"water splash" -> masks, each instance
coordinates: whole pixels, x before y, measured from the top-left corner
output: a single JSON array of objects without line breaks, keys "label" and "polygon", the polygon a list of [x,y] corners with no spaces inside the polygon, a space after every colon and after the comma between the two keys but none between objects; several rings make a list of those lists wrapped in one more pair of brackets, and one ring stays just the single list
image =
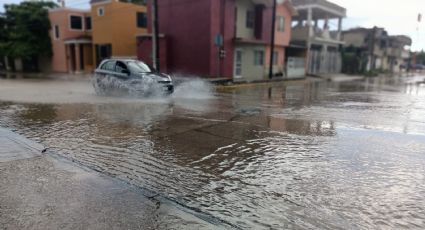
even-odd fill
[{"label": "water splash", "polygon": [[166,103],[164,104],[172,103],[177,106],[186,110],[200,112],[202,113],[210,111],[212,106],[212,99],[214,99],[214,86],[206,80],[179,75],[179,76],[172,77],[175,89],[173,94],[169,97],[161,84],[157,83],[154,79],[148,77],[138,79],[124,80],[109,76],[103,77],[94,76],[92,79],[92,83],[97,95],[107,96],[111,96],[133,100],[134,99],[143,103]]},{"label": "water splash", "polygon": [[207,99],[213,99],[214,97],[214,89],[213,85],[209,82],[198,78],[193,79],[178,77],[180,78],[176,78],[176,82],[177,82],[174,94],[173,93],[173,98],[184,99],[198,99],[202,100]]},{"label": "water splash", "polygon": [[115,77],[107,76],[100,76],[94,75],[92,79],[92,83],[95,90],[96,94],[104,96],[107,95],[115,96],[138,97],[155,97],[162,96],[166,95],[166,90],[164,90],[163,85],[159,83],[154,79],[150,77],[144,77],[131,79],[127,80],[123,80]]},{"label": "water splash", "polygon": [[213,102],[215,98],[214,93],[214,87],[211,83],[206,80],[201,79],[197,78],[187,78],[181,77],[175,79],[176,84],[172,99],[175,105],[186,110],[194,112],[203,113],[210,112],[213,107]]}]

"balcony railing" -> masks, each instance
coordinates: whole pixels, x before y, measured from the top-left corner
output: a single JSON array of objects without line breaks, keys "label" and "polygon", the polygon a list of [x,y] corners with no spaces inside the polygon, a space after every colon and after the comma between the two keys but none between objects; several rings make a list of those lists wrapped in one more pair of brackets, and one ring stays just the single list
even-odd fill
[{"label": "balcony railing", "polygon": [[[339,31],[335,31],[323,30],[319,28],[314,28],[313,26],[312,30],[311,37],[314,41],[314,39],[326,40],[336,42],[341,42],[340,36],[338,32]],[[309,27],[305,26],[299,27],[295,26],[297,27],[292,28],[291,37],[292,40],[304,41],[308,40],[309,36]]]},{"label": "balcony railing", "polygon": [[330,10],[338,12],[344,15],[346,14],[346,10],[345,8],[331,2],[324,0],[293,0],[292,3],[296,9],[302,7],[310,5],[318,6],[323,9],[330,9]]}]

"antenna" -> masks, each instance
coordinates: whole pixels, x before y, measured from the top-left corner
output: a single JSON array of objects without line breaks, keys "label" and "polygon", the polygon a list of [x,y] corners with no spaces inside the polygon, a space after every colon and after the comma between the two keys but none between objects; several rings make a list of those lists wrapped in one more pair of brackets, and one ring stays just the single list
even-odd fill
[{"label": "antenna", "polygon": [[57,0],[58,4],[59,2],[60,7],[65,7],[65,0]]},{"label": "antenna", "polygon": [[417,34],[417,41],[421,40],[420,39],[420,34],[419,32],[420,28],[420,24],[422,20],[422,14],[420,13],[418,13],[417,22],[417,26],[416,30]]}]

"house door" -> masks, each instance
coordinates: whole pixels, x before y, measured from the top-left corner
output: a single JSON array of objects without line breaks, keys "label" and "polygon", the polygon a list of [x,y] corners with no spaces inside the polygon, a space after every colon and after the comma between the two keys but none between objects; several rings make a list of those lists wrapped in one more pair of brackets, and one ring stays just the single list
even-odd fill
[{"label": "house door", "polygon": [[85,66],[84,65],[85,61],[84,60],[84,49],[82,44],[79,45],[80,62],[80,67],[81,69],[79,70],[84,70]]},{"label": "house door", "polygon": [[70,65],[71,63],[70,70],[71,72],[75,72],[76,70],[76,57],[75,46],[76,45],[72,44],[69,46],[70,52]]},{"label": "house door", "polygon": [[103,62],[103,60],[111,57],[112,55],[112,45],[110,44],[103,44],[101,45],[96,45],[96,65],[99,65],[102,60]]},{"label": "house door", "polygon": [[234,70],[234,74],[235,78],[242,78],[242,50],[238,49],[236,49],[235,52]]}]

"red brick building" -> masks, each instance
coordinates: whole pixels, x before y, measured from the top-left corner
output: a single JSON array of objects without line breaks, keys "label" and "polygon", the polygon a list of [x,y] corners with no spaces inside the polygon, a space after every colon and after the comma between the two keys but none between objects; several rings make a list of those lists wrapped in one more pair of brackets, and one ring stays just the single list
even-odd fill
[{"label": "red brick building", "polygon": [[[224,78],[243,81],[250,81],[264,79],[268,69],[270,36],[271,32],[272,0],[158,0],[158,8],[160,40],[160,55],[161,71],[175,73],[189,74],[212,78]],[[277,8],[276,29],[276,48],[275,74],[284,71],[285,61],[285,47],[289,45],[292,17],[296,12],[289,1],[280,1]],[[138,58],[150,63],[152,51],[151,44],[151,36],[147,34],[138,36]],[[222,37],[222,44],[219,48],[216,44],[217,37]],[[149,24],[148,33],[152,31]]]}]

